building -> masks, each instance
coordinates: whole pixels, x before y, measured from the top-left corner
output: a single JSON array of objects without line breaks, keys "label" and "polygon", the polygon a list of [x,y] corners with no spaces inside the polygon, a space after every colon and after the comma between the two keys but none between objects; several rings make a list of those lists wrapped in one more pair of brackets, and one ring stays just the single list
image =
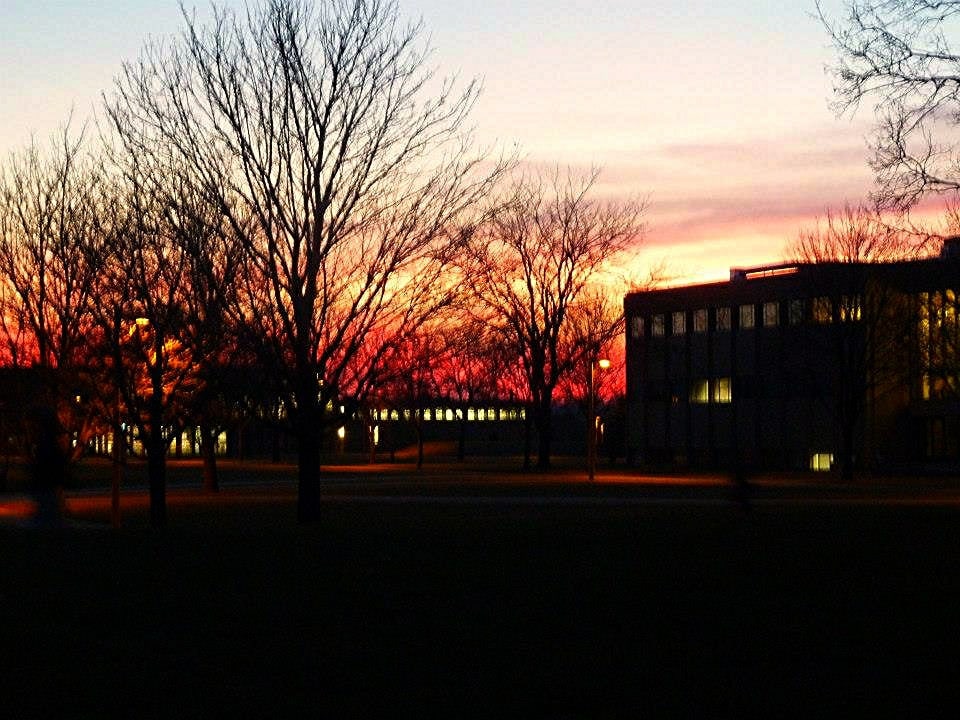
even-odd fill
[{"label": "building", "polygon": [[800,263],[731,270],[729,281],[630,293],[625,299],[627,366],[627,454],[632,463],[651,468],[733,468],[896,471],[919,467],[956,469],[960,464],[960,313],[957,297],[960,286],[960,238],[951,238],[937,258],[891,263]]}]

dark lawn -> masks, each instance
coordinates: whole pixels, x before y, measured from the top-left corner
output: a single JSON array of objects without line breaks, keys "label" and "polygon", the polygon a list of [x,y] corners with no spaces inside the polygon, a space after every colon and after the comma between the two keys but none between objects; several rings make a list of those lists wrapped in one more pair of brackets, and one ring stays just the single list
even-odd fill
[{"label": "dark lawn", "polygon": [[869,711],[927,716],[931,708],[948,706],[960,677],[960,514],[954,507],[760,507],[748,515],[734,505],[519,509],[331,504],[322,525],[298,528],[289,502],[171,507],[171,527],[163,534],[151,533],[135,515],[118,534],[106,529],[44,530],[0,527],[0,637],[3,716],[104,717],[319,716],[363,716],[378,708],[387,714],[568,716],[849,716]]}]

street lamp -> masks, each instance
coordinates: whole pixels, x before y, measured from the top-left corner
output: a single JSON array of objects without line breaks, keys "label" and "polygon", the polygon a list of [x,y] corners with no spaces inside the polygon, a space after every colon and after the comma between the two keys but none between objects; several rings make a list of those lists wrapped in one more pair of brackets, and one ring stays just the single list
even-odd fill
[{"label": "street lamp", "polygon": [[603,371],[610,367],[610,360],[606,358],[598,358],[591,356],[589,364],[588,383],[588,412],[587,435],[587,450],[588,478],[589,482],[593,482],[595,478],[597,431],[595,408],[595,364]]}]

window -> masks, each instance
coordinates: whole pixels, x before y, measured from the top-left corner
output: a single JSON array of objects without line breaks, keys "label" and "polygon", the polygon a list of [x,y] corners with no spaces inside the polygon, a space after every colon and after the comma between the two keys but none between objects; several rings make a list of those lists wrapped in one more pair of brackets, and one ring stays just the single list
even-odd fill
[{"label": "window", "polygon": [[832,322],[832,305],[829,297],[824,296],[813,299],[812,314],[814,322],[822,324],[827,324]]},{"label": "window", "polygon": [[644,318],[640,316],[634,316],[631,320],[631,335],[633,339],[639,339],[643,337],[644,327]]},{"label": "window", "polygon": [[730,403],[732,400],[731,379],[728,377],[714,379],[712,398],[715,403]]},{"label": "window", "polygon": [[755,308],[751,303],[746,305],[741,305],[739,311],[740,329],[752,329],[755,325]]},{"label": "window", "polygon": [[651,335],[655,337],[664,337],[664,316],[661,314],[652,316]]},{"label": "window", "polygon": [[423,412],[422,417],[424,421],[431,421],[432,414],[430,409],[428,408],[423,410]]},{"label": "window", "polygon": [[803,319],[803,301],[800,299],[792,299],[789,303],[789,323],[792,325],[797,325],[801,323]]},{"label": "window", "polygon": [[709,402],[709,382],[705,379],[700,379],[692,381],[690,389],[689,402],[696,404],[704,404]]},{"label": "window", "polygon": [[773,327],[779,325],[779,304],[776,302],[765,302],[763,305],[763,323],[764,327]]},{"label": "window", "polygon": [[467,420],[471,422],[477,420],[477,410],[473,407],[467,407]]},{"label": "window", "polygon": [[830,470],[832,466],[834,458],[833,453],[815,453],[811,455],[810,464],[810,470],[818,472],[826,472]]},{"label": "window", "polygon": [[694,311],[693,319],[694,329],[693,327],[695,333],[703,333],[707,332],[708,326],[708,314],[706,309],[699,309]]},{"label": "window", "polygon": [[729,331],[731,328],[731,311],[729,307],[721,307],[716,309],[716,327],[717,331]]},{"label": "window", "polygon": [[673,335],[684,335],[686,332],[686,314],[682,311],[672,313],[672,329]]},{"label": "window", "polygon": [[853,296],[843,296],[841,299],[840,309],[839,307],[841,321],[848,322],[855,322],[860,320],[862,315],[861,304],[861,299],[859,295]]}]

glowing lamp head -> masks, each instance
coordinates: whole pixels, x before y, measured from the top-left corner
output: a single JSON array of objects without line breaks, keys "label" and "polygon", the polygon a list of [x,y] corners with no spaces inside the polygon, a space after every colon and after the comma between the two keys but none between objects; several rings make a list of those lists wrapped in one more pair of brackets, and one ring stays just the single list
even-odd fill
[{"label": "glowing lamp head", "polygon": [[338,438],[342,440],[345,438],[346,432],[345,428],[344,426],[340,426],[337,430],[337,434]]},{"label": "glowing lamp head", "polygon": [[608,369],[611,365],[611,361],[606,358],[602,358],[598,360],[598,366],[602,369]]}]

